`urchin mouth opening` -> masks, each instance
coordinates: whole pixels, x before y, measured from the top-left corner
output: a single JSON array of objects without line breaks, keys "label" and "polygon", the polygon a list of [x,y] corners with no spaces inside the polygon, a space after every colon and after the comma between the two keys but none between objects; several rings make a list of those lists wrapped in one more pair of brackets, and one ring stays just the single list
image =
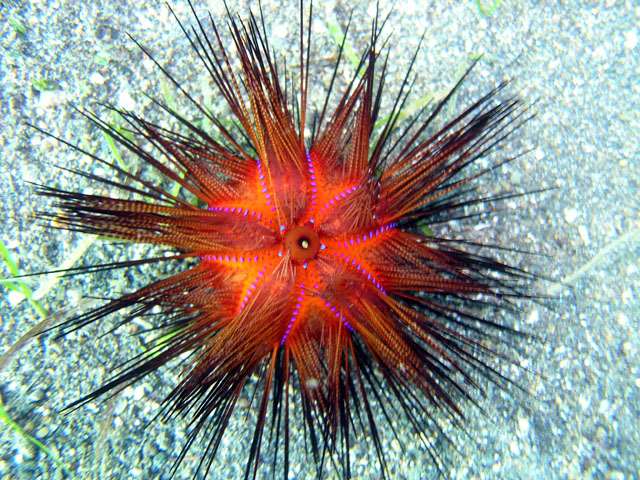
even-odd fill
[{"label": "urchin mouth opening", "polygon": [[319,236],[311,226],[305,225],[300,226],[296,226],[287,231],[284,238],[285,248],[289,251],[291,259],[297,262],[305,262],[315,257],[320,248],[320,243]]}]

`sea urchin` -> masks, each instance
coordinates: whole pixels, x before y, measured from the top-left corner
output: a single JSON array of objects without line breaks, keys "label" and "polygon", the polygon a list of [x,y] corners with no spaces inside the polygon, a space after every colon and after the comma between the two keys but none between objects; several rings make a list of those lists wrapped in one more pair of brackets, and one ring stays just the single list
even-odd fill
[{"label": "sea urchin", "polygon": [[[155,347],[134,358],[98,390],[72,404],[77,405],[136,381],[175,358],[184,363],[183,375],[164,403],[165,412],[182,414],[190,419],[189,435],[180,460],[199,435],[207,447],[199,468],[207,473],[243,389],[253,389],[255,418],[244,478],[256,478],[265,431],[273,451],[273,470],[289,478],[290,425],[295,421],[305,424],[307,446],[321,475],[329,463],[345,478],[351,477],[351,443],[369,437],[385,478],[388,474],[378,419],[404,413],[436,463],[439,455],[427,433],[437,428],[436,414],[455,422],[461,417],[460,400],[471,398],[477,373],[503,385],[507,380],[482,359],[493,352],[481,341],[510,328],[477,313],[481,306],[503,307],[532,276],[480,254],[472,243],[437,237],[428,230],[428,225],[472,216],[474,204],[496,202],[510,195],[480,198],[470,184],[487,171],[474,165],[527,118],[518,99],[496,100],[502,85],[477,101],[436,132],[431,125],[451,95],[403,123],[399,115],[410,93],[411,67],[385,119],[379,119],[387,61],[379,68],[381,21],[374,19],[370,45],[331,115],[327,113],[332,88],[312,119],[308,112],[310,34],[300,7],[299,72],[280,72],[263,25],[254,15],[243,21],[229,14],[229,26],[238,60],[230,59],[213,18],[204,21],[195,14],[192,28],[179,24],[233,115],[233,121],[219,119],[194,99],[168,71],[156,64],[215,127],[214,133],[160,102],[182,130],[170,130],[110,105],[128,124],[123,130],[87,113],[91,121],[166,179],[161,185],[86,153],[113,168],[115,179],[101,179],[89,173],[76,172],[130,196],[126,199],[64,191],[46,185],[38,192],[56,199],[57,212],[40,214],[58,227],[128,241],[160,245],[174,249],[175,255],[73,269],[69,274],[175,260],[184,264],[181,272],[110,300],[99,307],[69,319],[59,327],[62,335],[126,309],[125,323],[154,312]],[[331,82],[333,87],[343,51],[342,43]]]}]

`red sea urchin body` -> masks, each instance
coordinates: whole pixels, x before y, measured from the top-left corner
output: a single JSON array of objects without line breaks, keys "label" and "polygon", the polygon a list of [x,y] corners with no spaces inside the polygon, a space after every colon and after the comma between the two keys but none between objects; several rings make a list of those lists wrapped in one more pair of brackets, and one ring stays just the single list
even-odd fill
[{"label": "red sea urchin body", "polygon": [[[279,181],[278,186],[287,195],[277,195],[269,167],[263,168],[257,161],[253,180],[235,188],[233,196],[210,205],[209,210],[229,221],[225,235],[230,242],[218,250],[202,257],[212,270],[227,270],[229,275],[229,288],[235,299],[236,309],[228,312],[230,323],[236,317],[257,315],[265,303],[279,305],[278,313],[270,318],[273,337],[260,339],[271,345],[278,343],[291,347],[295,344],[296,338],[309,330],[311,326],[337,330],[344,328],[352,330],[363,322],[358,320],[364,313],[343,301],[345,286],[363,301],[373,304],[385,290],[377,278],[382,275],[380,264],[386,260],[377,253],[384,250],[382,246],[394,238],[393,223],[376,221],[370,212],[365,223],[360,218],[366,215],[361,206],[375,204],[376,198],[362,198],[378,194],[360,183],[370,174],[367,170],[346,175],[324,171],[320,166],[328,162],[312,161],[315,153],[305,155],[305,168],[301,172],[297,165],[277,165],[280,178],[297,180],[293,182]],[[221,220],[213,217],[210,221],[219,232]],[[268,279],[276,278],[278,286]]]}]

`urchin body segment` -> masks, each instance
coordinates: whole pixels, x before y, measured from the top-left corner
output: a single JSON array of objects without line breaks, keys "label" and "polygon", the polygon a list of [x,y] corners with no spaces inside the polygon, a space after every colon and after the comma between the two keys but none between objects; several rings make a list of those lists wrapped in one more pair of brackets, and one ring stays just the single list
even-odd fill
[{"label": "urchin body segment", "polygon": [[[370,48],[333,114],[325,118],[325,107],[314,124],[313,139],[306,139],[309,45],[300,40],[299,100],[290,99],[282,86],[267,38],[253,16],[245,24],[232,17],[228,20],[242,69],[235,72],[214,22],[204,24],[196,15],[194,28],[183,30],[233,113],[233,128],[197,105],[218,129],[217,138],[166,107],[187,132],[168,131],[129,112],[120,111],[129,131],[126,136],[92,115],[93,122],[182,190],[178,195],[115,167],[123,180],[110,182],[136,197],[128,200],[41,188],[41,193],[58,199],[59,211],[48,215],[68,229],[169,247],[177,251],[171,260],[191,260],[180,273],[114,299],[99,308],[73,318],[61,326],[63,334],[126,308],[134,309],[129,319],[160,310],[167,321],[154,326],[160,330],[155,348],[125,365],[114,378],[78,404],[140,378],[173,359],[188,354],[182,379],[164,403],[168,412],[179,412],[192,419],[189,438],[181,457],[200,433],[207,446],[201,467],[209,469],[237,400],[253,376],[256,418],[244,477],[256,477],[265,430],[275,451],[273,469],[279,461],[286,479],[289,466],[289,432],[291,421],[302,421],[307,427],[308,447],[321,473],[326,463],[339,464],[344,478],[351,476],[350,442],[368,436],[381,466],[381,476],[387,474],[378,423],[370,401],[383,387],[395,401],[381,407],[387,420],[393,410],[406,415],[436,463],[438,454],[425,432],[436,427],[432,411],[439,408],[454,424],[460,417],[460,399],[473,396],[476,372],[502,384],[506,380],[477,356],[478,351],[492,354],[479,340],[507,327],[483,319],[477,312],[479,303],[501,308],[503,299],[519,295],[518,286],[531,276],[479,254],[468,253],[460,244],[422,233],[429,221],[464,217],[477,200],[470,185],[486,171],[465,175],[466,169],[515,129],[522,112],[518,100],[496,101],[497,88],[436,132],[430,126],[446,99],[436,106],[424,122],[403,131],[397,127],[398,112],[406,99],[406,78],[387,121],[374,132],[385,70],[376,68],[379,28],[374,24]],[[291,392],[300,409],[289,409]],[[114,266],[136,265],[134,260]],[[169,75],[180,90],[192,97]]]}]

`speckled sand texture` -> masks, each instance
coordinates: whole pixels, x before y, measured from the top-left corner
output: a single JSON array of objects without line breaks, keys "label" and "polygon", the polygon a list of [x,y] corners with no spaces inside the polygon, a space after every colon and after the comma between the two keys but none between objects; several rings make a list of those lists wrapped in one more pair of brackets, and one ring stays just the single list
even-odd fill
[{"label": "speckled sand texture", "polygon": [[[482,181],[485,191],[551,189],[547,192],[506,203],[507,208],[477,227],[461,227],[460,234],[490,243],[539,252],[542,256],[504,257],[567,285],[541,283],[541,292],[558,297],[549,308],[530,303],[516,322],[519,328],[535,333],[540,341],[525,343],[515,359],[534,373],[516,369],[507,373],[532,395],[488,388],[479,408],[467,407],[466,432],[450,431],[451,442],[438,446],[448,464],[443,477],[463,479],[640,478],[640,270],[640,192],[640,6],[631,1],[503,1],[489,17],[481,16],[475,1],[407,1],[399,2],[390,19],[392,61],[387,84],[397,86],[423,31],[427,34],[415,68],[421,73],[415,94],[420,97],[449,87],[477,53],[485,54],[457,97],[450,114],[504,79],[512,80],[507,93],[519,95],[531,105],[537,116],[510,140],[504,156],[531,149],[526,155]],[[216,105],[206,78],[165,5],[157,2],[8,1],[0,5],[0,195],[2,206],[1,239],[24,273],[59,268],[87,238],[43,229],[33,219],[34,212],[45,207],[27,181],[95,193],[105,188],[56,169],[56,165],[106,174],[104,168],[26,126],[27,121],[110,159],[106,140],[89,126],[72,107],[96,109],[96,102],[111,102],[155,120],[164,118],[142,93],[163,97],[162,77],[124,32],[137,38],[205,103]],[[108,368],[134,355],[143,341],[132,334],[146,325],[135,323],[116,336],[98,337],[109,325],[94,325],[59,341],[45,334],[20,351],[0,373],[0,393],[10,418],[52,450],[79,479],[161,478],[168,470],[186,431],[181,420],[146,427],[179,371],[175,368],[161,371],[106,403],[94,402],[70,414],[59,413],[62,407],[110,377]],[[55,285],[40,302],[54,313],[88,295],[106,295],[130,288],[167,273],[145,267],[129,271],[91,275]],[[64,478],[54,461],[0,420],[0,479]],[[18,295],[0,288],[0,354],[40,320],[35,310]],[[244,400],[230,424],[210,479],[239,478],[247,450]],[[436,478],[425,450],[407,433],[405,452],[391,435],[382,439],[395,479]],[[325,29],[328,21],[345,24],[352,1],[325,1],[315,5],[313,62],[319,67],[333,64],[336,47]],[[266,0],[263,6],[275,49],[291,52],[298,14],[295,2]],[[88,247],[88,263],[144,256],[148,248],[116,246],[97,241]],[[352,42],[355,49],[364,46],[375,2],[355,9]],[[312,463],[300,455],[303,435],[293,430],[292,478],[309,478]],[[374,462],[362,461],[354,466],[354,479],[379,479]],[[193,448],[175,478],[190,478],[203,447]],[[221,19],[222,6],[212,0],[196,4]],[[170,1],[181,18],[189,20],[188,6],[181,0]],[[36,291],[46,281],[41,276],[24,280]],[[194,111],[176,94],[177,108]],[[233,2],[235,12],[246,13],[244,2]],[[354,446],[354,456],[368,449],[363,442]],[[11,276],[6,265],[0,262],[2,277]],[[412,432],[406,425],[398,424],[400,432]]]}]

